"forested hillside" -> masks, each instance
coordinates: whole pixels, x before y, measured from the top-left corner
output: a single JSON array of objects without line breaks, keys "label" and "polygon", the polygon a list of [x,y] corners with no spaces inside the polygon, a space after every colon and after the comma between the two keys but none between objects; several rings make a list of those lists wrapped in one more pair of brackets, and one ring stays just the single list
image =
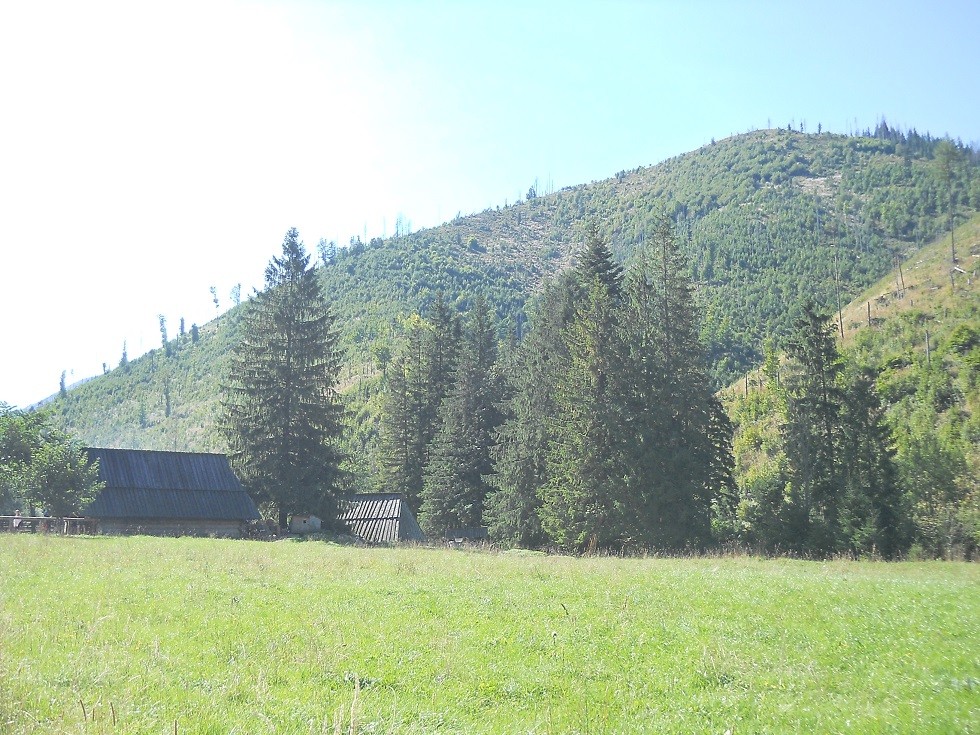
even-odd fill
[{"label": "forested hillside", "polygon": [[[816,367],[807,364],[791,340],[786,353],[772,346],[764,366],[724,392],[727,406],[736,426],[734,446],[738,492],[733,504],[717,518],[720,534],[769,549],[798,550],[813,548],[812,529],[804,520],[804,505],[822,505],[811,516],[835,515],[858,549],[888,554],[895,544],[911,544],[918,554],[953,557],[974,553],[980,545],[980,289],[976,278],[980,256],[980,215],[955,230],[957,261],[951,271],[952,242],[948,234],[920,250],[842,310],[826,309],[822,329],[830,340]],[[807,375],[826,375],[829,389],[821,406],[806,405],[801,388]],[[822,436],[802,436],[794,428],[801,414],[817,410],[828,429]],[[864,523],[884,515],[890,517],[890,535],[869,532]],[[822,469],[812,459],[820,452],[809,442],[818,442],[827,459]]]},{"label": "forested hillside", "polygon": [[[840,295],[845,302],[890,271],[896,259],[946,228],[949,203],[958,221],[980,208],[980,183],[976,152],[954,145],[952,162],[945,170],[935,154],[942,142],[913,133],[899,133],[882,126],[860,138],[772,129],[735,136],[653,166],[624,171],[611,178],[550,193],[529,190],[524,201],[457,218],[445,225],[395,238],[352,243],[318,268],[349,358],[340,378],[355,418],[350,447],[357,468],[375,474],[371,450],[378,445],[376,427],[389,364],[410,331],[412,314],[430,318],[439,294],[452,311],[466,312],[480,293],[498,318],[500,338],[524,330],[525,305],[546,278],[569,266],[584,241],[584,222],[593,217],[617,260],[623,261],[650,236],[661,213],[673,220],[681,249],[689,261],[704,315],[701,330],[716,387],[760,363],[766,338],[785,339],[805,297],[829,305]],[[237,339],[238,309],[217,320],[57,397],[51,407],[62,423],[88,444],[173,449],[224,449],[215,427],[220,386],[228,350]]]}]

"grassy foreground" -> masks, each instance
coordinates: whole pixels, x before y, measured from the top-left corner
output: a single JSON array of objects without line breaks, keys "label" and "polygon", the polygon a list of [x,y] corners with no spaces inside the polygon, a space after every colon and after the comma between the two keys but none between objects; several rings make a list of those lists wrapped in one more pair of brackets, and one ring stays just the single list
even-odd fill
[{"label": "grassy foreground", "polygon": [[980,566],[954,563],[807,562],[743,558],[618,560],[484,554],[426,549],[357,549],[314,543],[259,543],[201,539],[0,537],[0,733],[554,733],[953,732],[980,732]]}]

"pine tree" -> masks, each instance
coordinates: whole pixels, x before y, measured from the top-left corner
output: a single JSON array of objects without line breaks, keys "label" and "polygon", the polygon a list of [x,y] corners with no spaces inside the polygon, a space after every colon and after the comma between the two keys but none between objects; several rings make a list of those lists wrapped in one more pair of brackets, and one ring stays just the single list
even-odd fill
[{"label": "pine tree", "polygon": [[281,526],[285,526],[291,513],[314,512],[330,525],[335,521],[342,476],[338,443],[343,427],[344,410],[336,386],[341,358],[330,308],[295,227],[287,232],[280,257],[273,257],[265,272],[265,289],[247,304],[241,331],[242,341],[234,348],[223,403],[230,457],[246,486],[258,500],[275,506]]}]

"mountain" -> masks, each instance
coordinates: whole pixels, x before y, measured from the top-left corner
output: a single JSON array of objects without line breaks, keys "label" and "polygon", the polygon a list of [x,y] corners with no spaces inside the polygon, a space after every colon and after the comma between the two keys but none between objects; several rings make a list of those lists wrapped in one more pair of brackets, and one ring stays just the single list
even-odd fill
[{"label": "mountain", "polygon": [[[960,161],[945,180],[933,158],[940,140],[891,130],[884,124],[860,138],[779,130],[757,131],[719,141],[655,165],[623,171],[608,179],[548,193],[530,191],[524,201],[453,219],[442,226],[384,240],[354,242],[318,269],[349,356],[341,378],[356,422],[353,451],[366,451],[372,442],[385,353],[398,344],[403,316],[426,311],[440,292],[459,309],[466,309],[476,292],[483,292],[501,320],[501,334],[523,327],[523,308],[541,282],[573,262],[585,222],[594,217],[618,259],[625,261],[662,215],[671,218],[685,246],[704,311],[702,334],[713,363],[713,375],[719,387],[761,362],[763,341],[784,337],[805,298],[826,304],[849,300],[891,271],[895,261],[943,231],[947,221],[945,203],[951,199],[959,222],[980,209],[980,177],[977,152],[954,145]],[[240,307],[201,328],[195,339],[188,333],[55,399],[50,408],[65,426],[89,445],[171,449],[220,450],[223,444],[216,430],[220,384],[228,351],[237,338]]]}]

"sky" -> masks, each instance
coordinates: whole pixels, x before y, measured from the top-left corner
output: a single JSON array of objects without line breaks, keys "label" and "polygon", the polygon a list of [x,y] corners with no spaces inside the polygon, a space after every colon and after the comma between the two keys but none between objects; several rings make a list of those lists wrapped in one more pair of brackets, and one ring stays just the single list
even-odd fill
[{"label": "sky", "polygon": [[393,235],[399,218],[415,230],[518,199],[536,182],[539,192],[607,178],[619,171],[655,163],[736,133],[786,125],[848,133],[879,122],[980,144],[980,5],[973,2],[787,2],[461,1],[348,2],[205,0],[59,2],[0,0],[0,401],[23,408],[57,391],[63,370],[69,384],[118,365],[125,344],[130,359],[160,345],[159,314],[165,317],[170,336],[215,317],[212,286],[222,311],[231,305],[230,290],[261,288],[264,268],[294,226],[312,253],[321,237],[337,241]]}]

